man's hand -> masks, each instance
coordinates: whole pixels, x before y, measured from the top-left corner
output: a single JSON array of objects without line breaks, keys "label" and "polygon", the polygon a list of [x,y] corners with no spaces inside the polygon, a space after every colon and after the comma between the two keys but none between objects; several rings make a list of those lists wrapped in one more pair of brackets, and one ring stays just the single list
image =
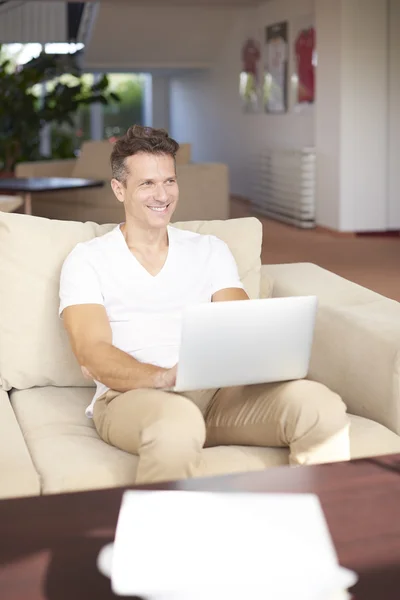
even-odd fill
[{"label": "man's hand", "polygon": [[169,389],[174,387],[176,383],[177,369],[178,365],[176,364],[175,366],[169,369],[164,370],[160,373],[160,377],[156,388],[165,389]]},{"label": "man's hand", "polygon": [[[161,389],[166,388],[173,388],[176,382],[177,368],[177,363],[175,366],[169,369],[162,369],[159,375],[156,387]],[[81,369],[83,375],[86,379],[93,380],[93,376],[85,366],[82,366]]]}]

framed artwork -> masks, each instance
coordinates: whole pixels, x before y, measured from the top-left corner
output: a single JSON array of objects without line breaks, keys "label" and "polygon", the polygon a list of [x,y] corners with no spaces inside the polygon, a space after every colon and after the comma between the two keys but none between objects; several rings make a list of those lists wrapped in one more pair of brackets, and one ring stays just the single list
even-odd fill
[{"label": "framed artwork", "polygon": [[297,110],[314,104],[316,99],[316,76],[317,60],[316,33],[313,16],[306,17],[299,21],[294,26],[294,40],[293,45],[295,72],[294,77],[295,87],[295,105]]},{"label": "framed artwork", "polygon": [[265,31],[266,53],[264,72],[263,92],[264,106],[265,111],[269,113],[286,113],[288,109],[288,26],[288,22],[281,22],[267,27]]},{"label": "framed artwork", "polygon": [[260,70],[261,46],[259,42],[252,38],[248,38],[243,45],[241,53],[241,62],[242,64],[240,76],[240,95],[242,103],[242,108],[245,113],[257,113],[260,109]]}]

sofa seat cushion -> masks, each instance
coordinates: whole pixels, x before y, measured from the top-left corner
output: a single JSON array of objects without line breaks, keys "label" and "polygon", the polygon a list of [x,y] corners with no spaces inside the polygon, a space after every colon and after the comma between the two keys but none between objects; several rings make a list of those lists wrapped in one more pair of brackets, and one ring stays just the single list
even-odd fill
[{"label": "sofa seat cushion", "polygon": [[9,498],[21,496],[32,496],[40,494],[40,479],[38,473],[35,468],[14,412],[12,408],[8,394],[0,389],[0,422],[1,426],[0,443],[0,498]]},{"label": "sofa seat cushion", "polygon": [[[63,261],[76,244],[106,233],[116,225],[100,225],[90,222],[58,221],[18,214],[0,213],[0,330],[0,374],[3,390],[51,386],[84,386],[89,384],[83,377],[70,348],[62,322],[58,316],[59,294],[59,280]],[[213,234],[225,241],[231,249],[237,263],[240,276],[246,291],[253,297],[258,297],[260,281],[262,226],[256,218],[232,219],[233,220],[177,223],[177,227],[206,234]]]},{"label": "sofa seat cushion", "polygon": [[[11,402],[42,483],[42,493],[56,493],[121,486],[128,486],[134,483],[137,464],[137,457],[110,446],[101,440],[95,429],[93,421],[87,418],[83,412],[90,401],[94,391],[88,388],[59,388],[48,387],[16,391],[11,392]],[[204,471],[201,475],[216,475],[230,472],[263,469],[268,466],[287,464],[287,449],[238,447],[234,446],[204,449]]]},{"label": "sofa seat cushion", "polygon": [[42,493],[56,493],[130,485],[134,483],[137,461],[137,457],[105,444],[99,437],[92,421],[85,417],[84,411],[93,396],[93,388],[66,388],[46,387],[11,392],[11,402],[34,463],[41,479]]},{"label": "sofa seat cushion", "polygon": [[[63,388],[48,387],[12,392],[11,401],[42,484],[42,493],[54,493],[120,486],[131,486],[134,482],[138,458],[106,444],[100,439],[91,420],[87,419],[84,414],[85,407],[90,402],[92,391],[87,388]],[[288,464],[288,450],[284,448],[261,448],[257,447],[223,446],[204,449],[204,470],[200,475],[207,476],[239,472],[260,470],[270,467]],[[400,437],[381,425],[362,417],[351,416],[351,448],[352,458],[356,458],[400,452]]]}]

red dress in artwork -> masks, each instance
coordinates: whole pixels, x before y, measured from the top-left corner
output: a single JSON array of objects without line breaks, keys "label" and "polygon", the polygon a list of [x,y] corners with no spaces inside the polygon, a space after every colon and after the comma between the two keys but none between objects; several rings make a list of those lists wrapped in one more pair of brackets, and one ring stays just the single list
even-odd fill
[{"label": "red dress in artwork", "polygon": [[298,90],[298,103],[311,103],[315,101],[315,76],[314,55],[316,44],[315,28],[310,28],[310,29],[302,31],[297,38],[295,46],[297,61],[299,83]]}]

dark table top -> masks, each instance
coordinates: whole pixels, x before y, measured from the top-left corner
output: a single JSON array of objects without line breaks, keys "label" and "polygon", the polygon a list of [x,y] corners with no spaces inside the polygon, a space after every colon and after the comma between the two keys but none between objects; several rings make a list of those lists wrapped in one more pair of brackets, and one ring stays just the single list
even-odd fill
[{"label": "dark table top", "polygon": [[99,180],[77,178],[41,177],[33,177],[31,178],[0,178],[0,192],[8,193],[13,192],[23,192],[28,193],[77,189],[102,187],[105,181]]},{"label": "dark table top", "polygon": [[[360,580],[353,590],[355,600],[398,600],[400,596],[400,454],[388,457],[317,466],[293,468],[287,467],[274,468],[265,471],[139,487],[136,489],[153,489],[303,493],[316,493],[320,498],[338,555],[340,564],[358,572]],[[0,501],[0,599],[5,600],[92,600],[103,600],[115,598],[110,589],[110,581],[97,572],[96,559],[101,548],[113,540],[123,489],[114,489],[79,493]]]}]

